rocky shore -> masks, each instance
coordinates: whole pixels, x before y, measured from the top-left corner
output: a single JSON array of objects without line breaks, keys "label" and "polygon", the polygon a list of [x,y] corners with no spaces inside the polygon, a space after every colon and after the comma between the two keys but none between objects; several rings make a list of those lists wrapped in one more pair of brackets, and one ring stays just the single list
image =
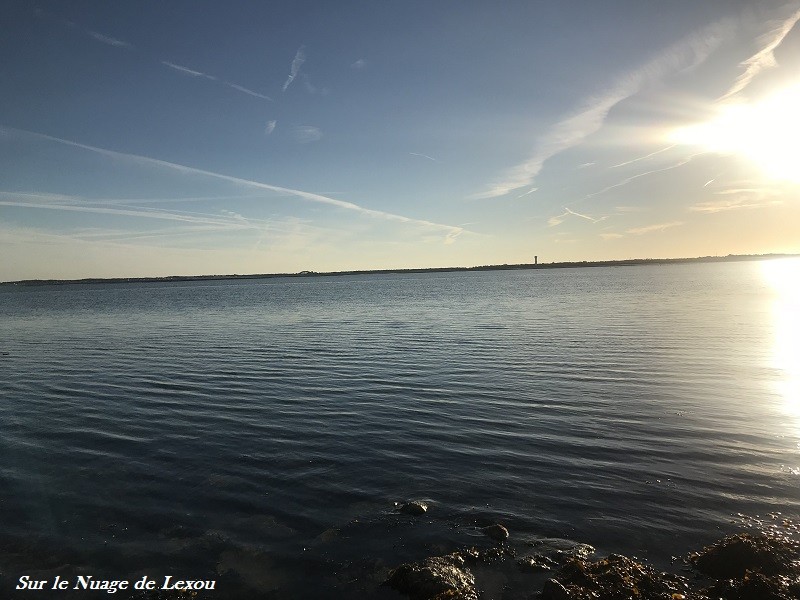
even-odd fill
[{"label": "rocky shore", "polygon": [[513,562],[520,571],[546,573],[550,575],[539,590],[531,589],[525,598],[544,600],[784,600],[800,599],[800,544],[794,535],[799,529],[795,523],[785,520],[756,532],[731,535],[676,561],[680,573],[659,571],[633,558],[617,554],[598,559],[592,557],[595,549],[582,543],[563,550],[551,547],[520,556],[507,541],[512,534],[500,523],[480,529],[496,545],[483,551],[473,547],[441,556],[431,556],[417,562],[403,564],[392,570],[384,584],[414,600],[474,600],[502,597],[480,588],[473,571]]},{"label": "rocky shore", "polygon": [[[742,517],[739,526],[750,531],[731,534],[705,547],[658,563],[660,568],[636,557],[612,553],[602,558],[592,546],[563,538],[542,536],[516,530],[487,511],[472,520],[457,522],[436,517],[443,510],[430,501],[408,501],[380,511],[366,511],[347,523],[322,532],[304,549],[309,558],[299,567],[293,554],[283,563],[260,548],[232,547],[230,539],[212,532],[201,533],[173,527],[163,531],[163,541],[202,560],[211,559],[205,577],[218,580],[215,591],[154,590],[119,593],[116,597],[140,600],[177,600],[219,598],[226,600],[339,598],[348,600],[638,600],[800,600],[800,524],[773,513],[768,519]],[[90,573],[89,567],[72,565],[55,556],[46,561],[55,566],[35,572],[35,578],[67,577]],[[87,597],[85,593],[66,591],[59,595],[64,600]],[[7,559],[29,556],[19,548],[20,554],[6,553]],[[8,598],[24,598],[29,593],[12,594]],[[10,580],[3,588],[14,590]],[[170,571],[182,571],[171,565]]]}]

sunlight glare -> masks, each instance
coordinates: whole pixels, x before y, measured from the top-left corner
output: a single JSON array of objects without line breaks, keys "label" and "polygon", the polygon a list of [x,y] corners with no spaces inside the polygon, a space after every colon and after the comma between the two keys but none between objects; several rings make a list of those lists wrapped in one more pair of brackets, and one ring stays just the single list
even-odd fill
[{"label": "sunlight glare", "polygon": [[754,105],[741,102],[722,105],[717,116],[708,121],[680,128],[671,132],[669,138],[674,143],[697,146],[707,151],[722,154],[736,154],[746,157],[756,163],[771,179],[800,182],[800,83],[782,89]]},{"label": "sunlight glare", "polygon": [[791,414],[800,416],[800,258],[764,261],[761,265],[764,278],[775,293],[773,308],[775,337],[773,365],[782,372],[783,377],[780,383],[780,389],[787,408]]}]

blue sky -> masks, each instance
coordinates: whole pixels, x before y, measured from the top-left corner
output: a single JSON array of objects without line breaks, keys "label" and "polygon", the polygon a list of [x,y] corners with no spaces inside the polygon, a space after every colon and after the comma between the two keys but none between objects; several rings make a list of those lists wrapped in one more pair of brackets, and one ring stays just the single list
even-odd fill
[{"label": "blue sky", "polygon": [[736,2],[729,0],[657,2],[325,2],[4,2],[0,102],[0,280],[417,267],[530,262],[535,254],[545,261],[800,251],[800,164],[797,159],[798,117],[793,101],[800,100],[800,2]]}]

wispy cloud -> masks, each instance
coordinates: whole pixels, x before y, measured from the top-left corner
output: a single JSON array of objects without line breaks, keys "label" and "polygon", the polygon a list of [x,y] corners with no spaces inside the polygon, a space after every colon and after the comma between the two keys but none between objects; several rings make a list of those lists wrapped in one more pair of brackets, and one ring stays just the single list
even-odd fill
[{"label": "wispy cloud", "polygon": [[697,203],[689,207],[690,212],[713,213],[744,209],[754,209],[778,206],[783,204],[781,197],[783,193],[780,189],[766,188],[732,188],[715,192],[715,195],[724,196],[721,199]]},{"label": "wispy cloud", "polygon": [[251,96],[272,101],[272,98],[249,89],[243,86],[226,81],[222,83],[230,88],[246,94]]},{"label": "wispy cloud", "polygon": [[327,96],[331,91],[326,87],[319,87],[313,84],[307,75],[303,74],[303,85],[307,92],[313,95],[318,95]]},{"label": "wispy cloud", "polygon": [[561,224],[570,215],[578,217],[591,222],[596,223],[604,220],[608,217],[603,217],[595,218],[588,215],[576,212],[564,206],[564,213],[548,218],[548,226],[553,227]]},{"label": "wispy cloud", "polygon": [[665,167],[651,170],[626,178],[619,182],[608,186],[596,192],[588,194],[578,201],[578,203],[605,193],[613,189],[621,187],[630,183],[640,178],[678,168],[689,163],[694,158],[704,153],[696,153],[686,158]]},{"label": "wispy cloud", "polygon": [[351,63],[350,68],[355,70],[359,70],[364,69],[367,65],[367,63],[365,59],[361,58]]},{"label": "wispy cloud", "polygon": [[87,34],[98,41],[111,46],[117,47],[128,48],[132,48],[132,45],[127,42],[108,36],[99,33],[94,31],[87,31]]},{"label": "wispy cloud", "polygon": [[272,120],[268,121],[265,127],[264,133],[268,136],[272,134],[272,133],[275,129],[277,124],[277,120]]},{"label": "wispy cloud", "polygon": [[204,73],[167,61],[161,61],[161,65],[162,64],[170,68],[185,74],[195,77],[201,76],[204,77],[210,77]]},{"label": "wispy cloud", "polygon": [[428,155],[414,152],[409,152],[410,155],[420,157],[436,162],[438,160]]},{"label": "wispy cloud", "polygon": [[787,19],[773,22],[772,29],[759,39],[761,49],[755,54],[741,64],[745,69],[721,100],[726,100],[742,92],[759,73],[766,69],[772,68],[777,65],[774,52],[800,19],[800,8],[790,15]]},{"label": "wispy cloud", "polygon": [[297,51],[290,67],[290,73],[281,90],[285,92],[295,79],[299,72],[301,67],[305,60],[304,46],[301,46]]},{"label": "wispy cloud", "polygon": [[613,165],[608,168],[617,168],[645,160],[674,148],[676,144],[671,145],[643,156],[624,162]]},{"label": "wispy cloud", "polygon": [[565,207],[565,210],[568,214],[579,217],[592,222],[597,222],[605,219],[603,218],[596,218],[583,214],[573,211]]},{"label": "wispy cloud", "polygon": [[31,209],[38,209],[113,215],[172,221],[208,225],[231,229],[252,228],[252,225],[230,217],[220,217],[212,215],[208,215],[140,208],[136,209],[106,207],[102,206],[89,206],[74,204],[39,203],[21,200],[0,200],[0,205],[5,206],[25,207]]},{"label": "wispy cloud", "polygon": [[624,237],[624,235],[619,233],[602,233],[600,234],[599,234],[602,239],[606,241],[610,240],[617,239]]},{"label": "wispy cloud", "polygon": [[298,126],[294,128],[295,139],[300,143],[311,143],[320,140],[323,136],[322,131],[314,126],[307,125],[303,126]]},{"label": "wispy cloud", "polygon": [[625,232],[634,235],[642,235],[654,232],[666,230],[666,229],[683,225],[683,221],[673,221],[667,222],[629,229]]},{"label": "wispy cloud", "polygon": [[449,245],[453,244],[459,236],[463,234],[465,230],[461,229],[462,230],[454,230],[447,233],[445,237],[444,244]]},{"label": "wispy cloud", "polygon": [[421,226],[449,233],[468,233],[464,228],[367,208],[353,203],[310,192],[273,185],[170,162],[146,156],[118,152],[48,135],[4,126],[0,126],[0,133],[8,135],[14,134],[42,140],[46,140],[63,145],[83,149],[98,154],[135,163],[154,166],[188,175],[199,175],[227,182],[250,189],[264,190],[295,197],[308,201],[333,206],[340,209],[352,211],[371,217]]},{"label": "wispy cloud", "polygon": [[230,82],[220,80],[215,76],[199,71],[168,61],[161,61],[161,64],[181,73],[195,77],[202,77],[208,80],[215,82],[242,93],[255,97],[267,100],[272,101],[271,97],[259,93],[240,85]]},{"label": "wispy cloud", "polygon": [[638,69],[620,78],[615,86],[603,94],[588,101],[584,109],[552,126],[538,142],[536,151],[528,160],[508,170],[501,179],[473,198],[490,198],[502,196],[512,191],[532,184],[547,160],[556,155],[579,144],[602,127],[609,112],[616,105],[669,74],[702,63],[718,47],[722,39],[730,35],[734,28],[733,19],[723,19],[708,26],[678,42]]},{"label": "wispy cloud", "polygon": [[[271,101],[272,98],[235,83],[224,81],[213,75],[166,60],[160,60],[159,63],[177,72],[194,77],[201,77],[228,87],[242,93],[255,97]],[[127,42],[90,30],[84,30],[86,34],[98,41],[111,46],[135,50],[134,46]],[[70,27],[76,27],[75,24],[69,21],[64,22]],[[154,59],[151,55],[150,60]]]},{"label": "wispy cloud", "polygon": [[525,192],[516,197],[521,198],[538,191],[539,187],[532,187],[532,188]]}]

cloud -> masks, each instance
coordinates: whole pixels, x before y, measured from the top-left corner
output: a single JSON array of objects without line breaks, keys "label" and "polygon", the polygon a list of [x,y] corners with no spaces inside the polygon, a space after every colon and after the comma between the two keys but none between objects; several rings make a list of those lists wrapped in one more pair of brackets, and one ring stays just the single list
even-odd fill
[{"label": "cloud", "polygon": [[304,46],[301,46],[297,51],[290,67],[290,73],[281,90],[285,92],[297,76],[303,63],[305,62]]},{"label": "cloud", "polygon": [[320,129],[316,127],[307,125],[305,126],[298,126],[294,128],[295,139],[300,143],[311,143],[320,140],[323,136],[323,135]]},{"label": "cloud", "polygon": [[124,41],[92,31],[87,30],[87,34],[96,40],[108,45],[116,47],[132,48],[132,45]]},{"label": "cloud", "polygon": [[444,245],[449,245],[453,244],[460,235],[464,233],[463,229],[459,230],[455,230],[450,232],[446,234],[444,241]]},{"label": "cloud", "polygon": [[[259,93],[240,85],[225,81],[221,81],[215,76],[171,62],[162,59],[159,63],[177,72],[194,77],[201,77],[211,81],[217,82],[230,88],[248,95],[259,98],[272,101],[270,97]],[[88,34],[95,39],[111,46],[122,47],[133,49],[132,44],[91,31],[86,30]]]},{"label": "cloud", "polygon": [[98,154],[135,163],[158,167],[188,175],[199,175],[231,183],[246,188],[269,191],[300,198],[307,201],[324,204],[359,213],[366,216],[421,226],[451,233],[467,233],[462,227],[448,225],[367,208],[353,203],[310,192],[268,184],[170,162],[146,156],[124,153],[97,147],[40,133],[0,126],[0,134],[15,134],[52,142],[71,147],[80,148]]},{"label": "cloud", "polygon": [[628,229],[626,233],[637,235],[642,235],[653,232],[662,231],[666,229],[683,225],[683,221],[674,221],[670,222],[666,222],[637,228]]},{"label": "cloud", "polygon": [[600,218],[594,218],[590,216],[573,211],[565,207],[565,211],[569,214],[588,220],[592,222],[597,222],[605,219],[604,217]]},{"label": "cloud", "polygon": [[327,96],[331,91],[326,87],[317,87],[312,83],[307,75],[303,74],[303,85],[307,92],[313,95],[320,94],[318,95]]},{"label": "cloud", "polygon": [[211,81],[217,82],[227,87],[251,96],[267,100],[272,101],[270,97],[259,93],[237,84],[226,81],[220,81],[217,77],[168,61],[161,61],[161,64],[181,73],[195,77],[202,77]]},{"label": "cloud", "polygon": [[728,37],[735,27],[732,19],[722,19],[681,40],[638,69],[618,79],[617,83],[603,94],[589,100],[583,109],[553,125],[539,140],[534,154],[525,161],[508,170],[501,179],[473,197],[478,198],[492,198],[502,196],[514,190],[533,184],[546,161],[552,157],[579,144],[602,127],[608,114],[613,107],[651,84],[660,80],[668,74],[701,64],[719,45],[723,37]]},{"label": "cloud", "polygon": [[539,188],[535,187],[532,187],[532,188],[516,197],[519,198],[521,198],[528,195],[538,191]]},{"label": "cloud", "polygon": [[673,148],[677,145],[675,144],[669,146],[640,157],[624,162],[617,164],[613,165],[608,168],[617,168],[638,162],[644,160],[648,159]]},{"label": "cloud", "polygon": [[741,64],[745,69],[721,100],[729,99],[744,90],[761,71],[778,66],[773,52],[778,47],[800,19],[800,10],[796,10],[791,16],[784,20],[771,22],[773,28],[759,39],[762,49]]},{"label": "cloud", "polygon": [[249,223],[244,223],[239,219],[228,217],[221,217],[199,213],[172,212],[154,209],[137,208],[116,208],[100,206],[89,206],[74,204],[37,203],[9,200],[0,200],[0,205],[39,209],[94,213],[174,221],[215,226],[231,229],[253,228]]},{"label": "cloud", "polygon": [[[224,84],[230,88],[241,92],[251,96],[272,101],[272,98],[249,89],[243,86],[225,81]],[[207,76],[213,80],[215,78]]]},{"label": "cloud", "polygon": [[431,161],[437,161],[437,159],[425,154],[417,153],[413,152],[409,152],[410,155],[420,157],[427,159]]},{"label": "cloud", "polygon": [[355,70],[359,70],[364,69],[367,65],[367,63],[365,59],[361,58],[351,63],[350,68]]},{"label": "cloud", "polygon": [[692,159],[704,153],[702,152],[693,154],[686,158],[666,167],[651,170],[626,178],[619,182],[606,187],[596,192],[588,194],[579,200],[579,202],[586,200],[605,193],[613,189],[626,185],[631,182],[643,177],[677,168],[689,163]]},{"label": "cloud", "polygon": [[565,207],[564,209],[564,213],[548,218],[548,226],[553,227],[561,224],[570,215],[578,217],[596,223],[604,220],[608,217],[595,218],[588,215],[582,214]]},{"label": "cloud", "polygon": [[201,76],[204,77],[208,77],[206,74],[199,71],[196,71],[180,65],[167,61],[161,61],[161,65],[162,64],[170,68],[185,74],[195,77]]},{"label": "cloud", "polygon": [[625,236],[623,234],[615,233],[601,233],[600,236],[605,241],[621,238]]},{"label": "cloud", "polygon": [[756,188],[734,188],[716,192],[715,194],[726,197],[716,200],[698,203],[689,207],[690,212],[715,213],[743,209],[755,209],[782,205],[783,201],[776,197],[781,195],[780,190]]},{"label": "cloud", "polygon": [[277,124],[277,120],[271,120],[267,122],[264,132],[266,136],[272,135],[271,134],[275,129]]}]

